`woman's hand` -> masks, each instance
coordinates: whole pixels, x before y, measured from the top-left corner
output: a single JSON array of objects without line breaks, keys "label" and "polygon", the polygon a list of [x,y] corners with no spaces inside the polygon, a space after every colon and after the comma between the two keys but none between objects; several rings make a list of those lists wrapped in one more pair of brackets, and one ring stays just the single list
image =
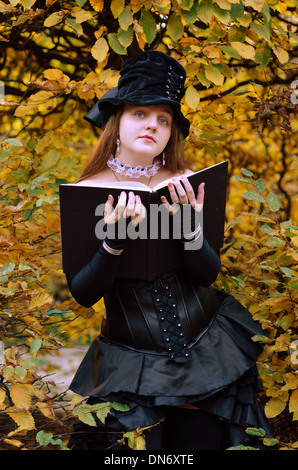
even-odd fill
[{"label": "woman's hand", "polygon": [[129,192],[128,199],[125,191],[124,191],[120,194],[118,202],[115,208],[113,207],[114,199],[112,195],[109,195],[108,200],[106,201],[104,213],[104,220],[106,224],[114,224],[119,221],[121,216],[126,219],[130,217],[132,222],[135,227],[146,217],[146,211],[145,207],[142,203],[139,195],[135,195],[133,192]]},{"label": "woman's hand", "polygon": [[197,197],[187,177],[183,175],[181,178],[176,177],[172,178],[172,181],[168,183],[168,187],[170,194],[172,203],[169,203],[165,196],[161,196],[161,200],[164,205],[170,213],[170,214],[174,214],[180,209],[180,205],[184,205],[191,204],[192,208],[197,212],[201,212],[203,207],[204,201],[204,196],[205,192],[204,189],[205,183],[202,183],[199,185]]}]

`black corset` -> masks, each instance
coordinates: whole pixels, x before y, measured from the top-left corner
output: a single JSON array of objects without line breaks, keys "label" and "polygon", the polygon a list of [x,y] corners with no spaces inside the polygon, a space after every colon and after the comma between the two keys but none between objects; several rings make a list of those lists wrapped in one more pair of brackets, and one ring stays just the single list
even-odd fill
[{"label": "black corset", "polygon": [[165,274],[153,281],[147,281],[131,280],[118,278],[105,296],[106,316],[102,325],[102,335],[107,339],[132,348],[167,354],[170,359],[180,362],[190,357],[192,347],[210,326],[216,314],[219,304],[214,289],[195,285],[182,273],[174,272]]}]

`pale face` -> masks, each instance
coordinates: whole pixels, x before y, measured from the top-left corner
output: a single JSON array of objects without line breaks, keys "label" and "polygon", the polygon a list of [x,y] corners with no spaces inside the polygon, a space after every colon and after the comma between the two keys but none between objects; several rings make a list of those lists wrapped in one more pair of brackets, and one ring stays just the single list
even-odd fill
[{"label": "pale face", "polygon": [[125,105],[124,111],[121,118],[119,127],[120,151],[116,156],[120,159],[121,163],[132,163],[136,165],[147,165],[152,163],[154,157],[162,153],[168,142],[171,135],[172,124],[173,120],[173,113],[170,106],[162,105],[139,106]]}]

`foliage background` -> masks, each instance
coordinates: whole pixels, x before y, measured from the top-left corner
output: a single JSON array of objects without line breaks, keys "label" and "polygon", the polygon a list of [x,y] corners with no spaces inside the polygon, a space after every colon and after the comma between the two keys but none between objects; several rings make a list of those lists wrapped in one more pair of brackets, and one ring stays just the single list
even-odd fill
[{"label": "foliage background", "polygon": [[[91,309],[81,307],[70,297],[61,268],[58,186],[61,182],[75,182],[97,139],[97,130],[83,120],[83,116],[101,95],[117,83],[120,68],[128,58],[145,49],[159,49],[180,60],[187,70],[186,94],[182,102],[183,110],[192,123],[190,135],[185,144],[189,166],[195,170],[228,158],[230,166],[225,246],[222,251],[222,270],[216,285],[234,294],[262,325],[269,337],[254,338],[265,343],[258,365],[264,389],[260,401],[270,422],[280,449],[296,449],[298,444],[295,428],[298,415],[297,282],[298,239],[297,228],[298,187],[297,140],[297,14],[295,0],[129,0],[64,0],[0,0],[1,87],[0,92],[1,145],[0,154],[1,215],[0,292],[0,449],[64,449],[74,418],[93,424],[92,410],[103,420],[110,408],[91,410],[80,399],[57,389],[51,357],[60,357],[62,348],[88,344],[98,333],[103,312],[102,301]],[[144,444],[140,431],[125,436],[132,448],[143,448]],[[249,430],[270,446],[275,442],[265,439],[261,430]]]}]

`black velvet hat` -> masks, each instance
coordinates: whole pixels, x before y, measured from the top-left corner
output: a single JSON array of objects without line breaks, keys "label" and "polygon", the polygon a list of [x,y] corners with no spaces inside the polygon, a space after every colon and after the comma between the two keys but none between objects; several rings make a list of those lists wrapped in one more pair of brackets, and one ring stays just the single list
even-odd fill
[{"label": "black velvet hat", "polygon": [[186,77],[186,72],[179,62],[167,55],[159,51],[146,51],[138,55],[127,61],[120,72],[120,78],[117,87],[107,92],[96,104],[84,118],[98,127],[103,127],[111,115],[114,114],[119,106],[126,104],[141,106],[166,104],[171,106],[174,112],[174,118],[180,128],[184,138],[188,136],[190,123],[184,116],[181,111],[180,102],[185,93],[184,84]]}]

